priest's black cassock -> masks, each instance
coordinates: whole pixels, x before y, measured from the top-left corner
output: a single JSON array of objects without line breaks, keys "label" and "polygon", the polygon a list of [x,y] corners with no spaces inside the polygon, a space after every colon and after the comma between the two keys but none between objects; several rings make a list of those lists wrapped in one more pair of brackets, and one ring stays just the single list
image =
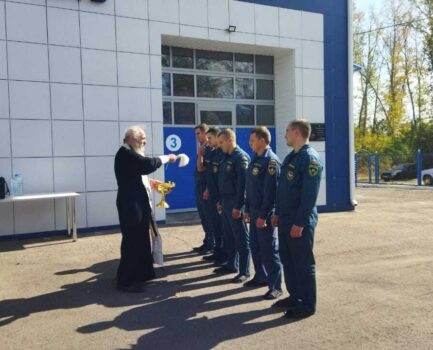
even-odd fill
[{"label": "priest's black cassock", "polygon": [[160,157],[155,158],[143,156],[137,153],[127,145],[123,145],[118,151],[115,158],[115,173],[118,185],[117,206],[122,235],[121,252],[121,258],[117,273],[117,284],[120,286],[129,286],[137,282],[144,282],[155,278],[151,248],[151,243],[149,231],[151,224],[154,231],[158,235],[157,228],[151,207],[148,192],[143,183],[142,176],[150,174],[157,170],[163,163]]}]

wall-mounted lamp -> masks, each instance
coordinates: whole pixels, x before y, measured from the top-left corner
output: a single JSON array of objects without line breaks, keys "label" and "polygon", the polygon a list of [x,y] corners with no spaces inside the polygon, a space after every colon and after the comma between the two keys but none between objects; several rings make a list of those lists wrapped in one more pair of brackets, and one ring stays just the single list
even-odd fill
[{"label": "wall-mounted lamp", "polygon": [[230,26],[225,30],[229,33],[233,33],[236,32],[236,26],[232,25],[228,25]]}]

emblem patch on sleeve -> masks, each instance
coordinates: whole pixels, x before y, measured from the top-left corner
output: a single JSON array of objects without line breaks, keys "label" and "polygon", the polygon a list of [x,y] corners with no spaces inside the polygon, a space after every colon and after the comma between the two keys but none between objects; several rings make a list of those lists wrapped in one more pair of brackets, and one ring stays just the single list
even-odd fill
[{"label": "emblem patch on sleeve", "polygon": [[289,170],[287,174],[287,179],[288,181],[292,181],[294,179],[295,175],[293,171]]},{"label": "emblem patch on sleeve", "polygon": [[242,160],[241,167],[246,170],[247,169],[249,164],[248,159],[244,158],[242,158]]},{"label": "emblem patch on sleeve", "polygon": [[318,175],[319,171],[319,165],[316,160],[311,160],[309,166],[309,175],[312,177],[314,177]]},{"label": "emblem patch on sleeve", "polygon": [[277,169],[277,165],[275,161],[273,160],[271,160],[268,165],[268,171],[269,175],[274,176],[276,173]]}]

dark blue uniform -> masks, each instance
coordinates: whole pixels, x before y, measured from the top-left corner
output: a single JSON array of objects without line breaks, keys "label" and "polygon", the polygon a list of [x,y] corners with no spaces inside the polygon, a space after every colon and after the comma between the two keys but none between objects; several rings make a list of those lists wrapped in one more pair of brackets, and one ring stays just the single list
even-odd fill
[{"label": "dark blue uniform", "polygon": [[[206,171],[199,172],[196,165],[194,176],[196,201],[197,208],[205,235],[203,242],[204,246],[208,249],[213,249],[214,245],[214,234],[212,230],[211,220],[208,215],[206,209],[206,204],[203,198],[203,194],[206,189]],[[203,159],[207,159],[212,151],[212,149],[209,145],[205,145],[205,150],[203,154]]]},{"label": "dark blue uniform", "polygon": [[[305,312],[315,312],[316,302],[316,288],[315,261],[313,251],[314,233],[318,220],[316,202],[319,191],[321,176],[323,168],[319,155],[310,145],[305,145],[297,152],[291,152],[285,159],[282,165],[277,193],[276,214],[280,216],[279,225],[279,238],[280,256],[283,266],[286,286],[292,302],[297,304]],[[303,227],[302,238],[291,238],[290,231],[293,225]]]},{"label": "dark blue uniform", "polygon": [[246,174],[250,159],[247,153],[237,146],[231,154],[226,154],[220,168],[219,177],[219,189],[223,210],[223,226],[225,249],[227,255],[228,261],[225,268],[234,272],[239,271],[239,275],[249,276],[249,262],[250,258],[249,235],[241,214],[240,219],[232,219],[232,209],[243,210],[245,202],[245,196]]},{"label": "dark blue uniform", "polygon": [[207,215],[210,219],[213,233],[214,233],[215,245],[214,249],[215,259],[217,262],[221,262],[225,260],[225,255],[223,249],[222,217],[217,210],[217,203],[219,203],[220,199],[218,187],[218,177],[219,169],[225,155],[220,148],[214,148],[211,152],[207,152],[204,157],[204,161],[206,168],[206,187],[209,194],[209,199],[205,202]]},{"label": "dark blue uniform", "polygon": [[[250,245],[255,271],[254,281],[258,283],[268,283],[270,291],[276,290],[281,291],[281,266],[278,249],[278,239],[277,230],[271,226],[271,218],[274,213],[278,180],[280,172],[280,161],[271,148],[267,148],[263,154],[255,156],[249,166],[247,174],[246,199],[245,211],[250,214]],[[257,228],[256,221],[259,218],[266,220],[266,227],[262,228]]]}]

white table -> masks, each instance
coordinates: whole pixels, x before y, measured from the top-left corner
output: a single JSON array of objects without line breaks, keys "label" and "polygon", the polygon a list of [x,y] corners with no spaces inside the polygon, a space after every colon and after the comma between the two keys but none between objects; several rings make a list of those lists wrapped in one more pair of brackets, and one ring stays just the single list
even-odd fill
[{"label": "white table", "polygon": [[66,202],[66,211],[67,229],[68,235],[72,235],[73,241],[77,240],[76,212],[75,207],[75,198],[79,196],[79,194],[74,192],[65,192],[63,193],[52,193],[36,194],[6,197],[4,200],[0,200],[0,204],[3,203],[8,203],[21,202],[41,200],[50,199],[58,199],[65,198]]}]

